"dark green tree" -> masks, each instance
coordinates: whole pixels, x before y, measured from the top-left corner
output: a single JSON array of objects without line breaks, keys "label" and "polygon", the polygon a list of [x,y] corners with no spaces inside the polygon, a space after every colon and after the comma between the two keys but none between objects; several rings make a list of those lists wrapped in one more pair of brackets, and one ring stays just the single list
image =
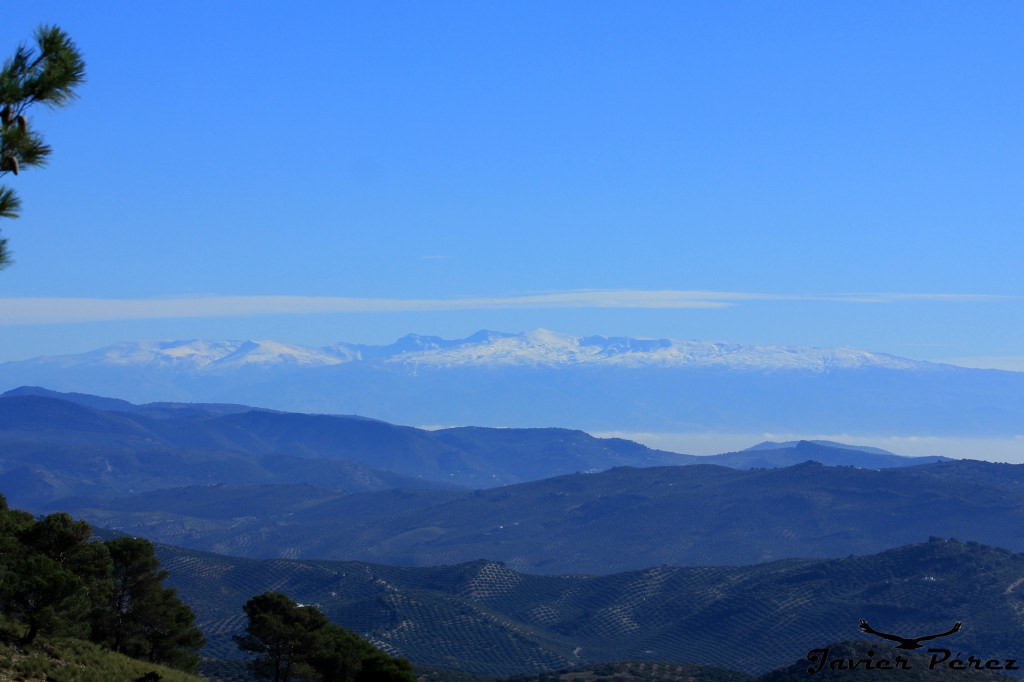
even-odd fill
[{"label": "dark green tree", "polygon": [[242,650],[256,655],[249,665],[256,676],[276,682],[286,682],[310,674],[312,670],[305,660],[315,650],[316,632],[328,621],[318,609],[301,607],[283,593],[269,592],[252,598],[243,606],[248,622],[245,635],[237,635],[233,638]]},{"label": "dark green tree", "polygon": [[4,560],[13,556],[16,546],[20,547],[20,535],[35,523],[34,518],[26,512],[9,509],[6,498],[0,493],[0,567],[4,566]]},{"label": "dark green tree", "polygon": [[[5,614],[13,617],[22,622],[26,622],[22,616],[26,612],[35,610],[32,600],[26,593],[27,586],[22,579],[23,570],[33,571],[34,567],[26,561],[30,552],[19,539],[36,522],[31,515],[17,510],[10,510],[4,497],[0,494],[0,609]],[[36,626],[36,632],[45,621],[45,616]]]},{"label": "dark green tree", "polygon": [[4,612],[25,624],[28,630],[22,637],[23,643],[31,643],[40,632],[85,635],[90,613],[105,601],[109,592],[111,563],[107,550],[102,544],[90,541],[91,527],[85,522],[75,521],[65,513],[52,514],[37,522],[26,523],[17,521],[16,512],[4,511],[8,521],[15,518],[13,534],[6,537],[4,543],[6,554],[2,561],[6,574],[0,588],[0,603]]},{"label": "dark green tree", "polygon": [[407,659],[393,657],[378,649],[374,649],[363,661],[354,682],[412,682],[417,679],[411,665]]},{"label": "dark green tree", "polygon": [[161,570],[151,542],[135,538],[121,538],[102,543],[91,540],[92,529],[85,521],[76,521],[65,513],[52,514],[38,521],[23,512],[7,509],[6,500],[0,495],[0,608],[26,628],[20,641],[30,645],[41,632],[87,637],[132,657],[160,663],[191,671],[197,666],[204,637],[195,626],[193,611],[178,598],[174,590],[162,586],[168,572]]},{"label": "dark green tree", "polygon": [[[26,113],[33,105],[40,104],[50,108],[64,107],[75,99],[75,88],[85,81],[85,63],[76,45],[62,30],[55,26],[40,26],[35,33],[35,48],[21,44],[0,70],[0,176],[10,173],[17,175],[25,168],[44,165],[52,149],[45,144],[41,135],[30,126]],[[13,218],[19,216],[20,200],[11,188],[0,184],[0,217]],[[0,270],[11,262],[6,239],[0,238]]]},{"label": "dark green tree", "polygon": [[27,629],[20,638],[21,644],[31,644],[40,632],[77,634],[75,625],[87,619],[90,607],[82,580],[71,572],[63,568],[56,562],[37,552],[24,552],[15,556],[6,566],[8,570],[0,597],[4,613],[23,623]]},{"label": "dark green tree", "polygon": [[134,657],[170,665],[184,670],[194,670],[199,660],[198,651],[204,643],[204,636],[194,625],[194,615],[190,608],[180,601],[173,589],[165,588],[162,583],[169,573],[161,569],[152,544],[141,538],[124,537],[104,542],[112,562],[112,584],[107,603],[93,615],[93,639],[115,651]]},{"label": "dark green tree", "polygon": [[355,633],[328,621],[317,633],[308,661],[313,670],[325,681],[338,682],[411,682],[416,679],[411,664],[405,659],[392,657]]},{"label": "dark green tree", "polygon": [[87,522],[74,520],[69,514],[61,512],[48,515],[22,533],[21,539],[24,544],[58,563],[63,568],[72,572],[82,580],[91,603],[98,606],[106,601],[110,589],[111,559],[105,546],[101,543],[91,541],[92,529]]},{"label": "dark green tree", "polygon": [[194,672],[199,662],[199,651],[205,643],[205,638],[202,633],[195,625],[195,616],[192,610],[178,598],[173,588],[163,588],[158,599],[152,604],[144,623],[145,640],[149,647],[143,657],[150,661],[163,664],[189,672]]},{"label": "dark green tree", "polygon": [[415,682],[415,677],[408,661],[392,657],[375,647],[357,634],[332,623],[315,607],[299,605],[282,593],[266,593],[250,600],[244,608],[249,620],[245,636],[234,636],[240,648],[256,656],[251,664],[252,671],[259,677],[280,682],[302,679],[316,679],[333,682]]}]

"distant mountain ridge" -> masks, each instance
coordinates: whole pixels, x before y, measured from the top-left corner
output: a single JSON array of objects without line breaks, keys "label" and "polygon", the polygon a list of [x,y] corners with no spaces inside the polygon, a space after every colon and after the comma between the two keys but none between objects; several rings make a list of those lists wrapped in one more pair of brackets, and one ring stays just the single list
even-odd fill
[{"label": "distant mountain ridge", "polygon": [[348,495],[315,490],[202,486],[103,500],[64,500],[58,505],[97,525],[196,549],[250,557],[355,560],[410,566],[434,566],[488,557],[521,572],[548,574],[603,574],[655,565],[738,565],[791,557],[830,557],[865,554],[925,539],[932,535],[972,540],[1024,552],[1024,466],[961,460],[883,470],[829,467],[810,462],[777,469],[736,470],[712,465],[642,468],[620,467],[599,473],[569,475],[475,491],[385,490]]},{"label": "distant mountain ridge", "polygon": [[868,436],[1017,436],[1024,421],[1024,373],[970,369],[851,349],[822,349],[596,336],[580,337],[539,330],[518,334],[484,331],[456,340],[412,334],[382,346],[340,343],[315,349],[272,341],[191,341],[122,343],[86,353],[0,363],[0,389],[27,385],[46,386],[60,391],[115,396],[137,403],[170,402],[241,404],[294,412],[362,415],[391,422],[422,426],[565,427],[593,432],[702,433],[839,433]]},{"label": "distant mountain ridge", "polygon": [[764,442],[741,451],[720,454],[707,457],[707,462],[737,468],[772,468],[789,466],[809,461],[815,461],[828,466],[848,466],[879,469],[905,466],[909,463],[922,464],[949,460],[944,457],[922,457],[908,458],[877,448],[817,440],[802,440],[782,443]]},{"label": "distant mountain ridge", "polygon": [[754,445],[745,449],[745,451],[752,451],[777,450],[795,447],[803,443],[808,443],[828,447],[851,450],[880,455],[891,455],[891,452],[878,448],[866,446],[853,445],[826,440],[819,440],[812,440],[790,441],[783,442],[765,441]]},{"label": "distant mountain ridge", "polygon": [[[938,458],[914,458],[806,442],[787,447],[700,457],[655,450],[620,438],[596,438],[578,430],[462,427],[429,431],[358,417],[285,413],[242,406],[162,403],[138,405],[110,398],[23,387],[0,397],[0,489],[14,505],[34,511],[70,511],[95,523],[161,541],[258,556],[357,557],[412,563],[474,558],[491,549],[524,568],[546,560],[537,570],[603,570],[601,566],[635,567],[637,557],[658,555],[660,561],[700,562],[723,553],[706,548],[708,528],[699,509],[676,520],[677,506],[691,506],[710,494],[724,496],[736,510],[758,503],[762,492],[755,486],[737,498],[736,491],[764,479],[774,495],[790,486],[793,499],[803,501],[791,523],[804,524],[823,500],[803,490],[831,481],[873,494],[897,481],[918,481],[912,475],[882,476],[874,471],[793,467],[789,473],[741,472],[717,466],[776,468],[811,459],[848,467],[924,469]],[[595,516],[585,532],[597,532],[606,541],[624,532],[644,551],[606,554],[578,549],[553,552],[567,557],[552,563],[545,548],[578,542],[580,514]],[[891,533],[870,528],[852,535],[845,531],[806,546],[841,553],[879,548],[870,538],[892,542]],[[745,553],[727,556],[729,560],[752,560],[777,550],[759,545],[774,535],[744,527],[735,529]],[[928,500],[950,499],[949,484],[925,480]],[[991,518],[1015,525],[1005,510],[987,509]],[[943,510],[941,532],[961,528]],[[678,544],[683,528],[702,523],[686,532],[698,539]],[[758,507],[747,515],[754,520],[765,520]],[[788,541],[793,551],[806,554],[805,546]],[[523,510],[532,510],[529,522],[521,526]],[[494,526],[508,526],[494,537]],[[1018,470],[1009,468],[998,482]],[[897,539],[918,539],[912,532]]]},{"label": "distant mountain ridge", "polygon": [[[708,456],[694,456],[657,450],[620,438],[596,438],[578,430],[555,428],[509,429],[470,427],[424,430],[357,416],[301,414],[254,408],[235,404],[156,403],[136,404],[123,400],[78,393],[63,393],[39,387],[20,387],[0,395],[0,443],[6,448],[0,457],[0,484],[18,481],[15,502],[29,507],[58,500],[77,485],[76,495],[116,495],[131,490],[210,483],[245,484],[313,483],[322,487],[363,490],[391,487],[490,487],[579,471],[594,472],[617,466],[648,466],[713,463],[738,468],[786,466],[813,459],[827,464],[887,468],[941,461],[935,457],[904,457],[883,451],[865,452],[854,446],[800,442],[771,450],[756,450]],[[181,466],[163,466],[164,462],[178,462]]]},{"label": "distant mountain ridge", "polygon": [[488,487],[577,471],[601,470],[620,465],[647,466],[673,464],[699,458],[656,450],[623,439],[594,437],[571,429],[493,429],[465,427],[429,431],[356,416],[299,414],[229,405],[155,403],[142,405],[84,394],[63,394],[40,388],[22,387],[0,397],[0,488],[15,505],[32,508],[73,495],[103,497],[159,488],[218,483],[239,484],[283,484],[310,483],[335,490],[360,491],[402,487]]},{"label": "distant mountain ridge", "polygon": [[225,341],[194,340],[120,343],[83,354],[35,359],[34,363],[60,365],[156,366],[200,374],[249,366],[286,366],[309,367],[356,363],[376,365],[405,365],[438,367],[502,365],[555,366],[594,364],[610,366],[703,367],[774,371],[795,370],[826,372],[830,370],[875,367],[922,370],[931,367],[932,363],[846,348],[802,348],[773,345],[751,346],[710,342],[592,336],[576,337],[541,329],[531,332],[514,334],[482,330],[464,339],[446,340],[439,337],[410,334],[387,346],[341,343],[317,348],[265,340]]}]

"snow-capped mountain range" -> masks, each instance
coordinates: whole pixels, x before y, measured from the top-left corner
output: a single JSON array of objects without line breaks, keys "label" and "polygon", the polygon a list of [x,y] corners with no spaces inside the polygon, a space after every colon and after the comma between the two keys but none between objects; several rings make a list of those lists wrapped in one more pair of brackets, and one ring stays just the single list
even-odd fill
[{"label": "snow-capped mountain range", "polygon": [[344,343],[315,348],[270,341],[207,341],[203,340],[121,343],[81,355],[41,358],[36,361],[68,365],[151,366],[197,372],[220,372],[246,367],[317,367],[353,363],[364,363],[444,368],[486,365],[551,367],[591,365],[628,367],[719,368],[738,370],[803,370],[815,372],[854,368],[926,369],[931,363],[846,348],[829,349],[788,347],[772,345],[747,346],[712,342],[638,339],[625,337],[573,336],[541,329],[519,334],[484,331],[456,340],[410,334],[387,346],[374,346]]},{"label": "snow-capped mountain range", "polygon": [[693,433],[698,432],[881,435],[960,435],[1019,436],[1024,428],[1024,373],[970,369],[857,350],[751,346],[707,342],[573,336],[542,330],[516,334],[482,331],[457,341],[411,334],[384,346],[339,343],[315,349],[272,341],[191,341],[122,343],[86,353],[0,363],[0,392],[26,385],[121,398],[136,403],[163,401],[234,403],[292,411],[359,415],[407,425],[558,426],[597,432]]}]

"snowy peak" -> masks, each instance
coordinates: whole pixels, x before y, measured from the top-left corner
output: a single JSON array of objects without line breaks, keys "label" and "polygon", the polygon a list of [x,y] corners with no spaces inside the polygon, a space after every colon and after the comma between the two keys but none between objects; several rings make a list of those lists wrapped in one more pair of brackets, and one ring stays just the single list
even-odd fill
[{"label": "snowy peak", "polygon": [[316,349],[270,341],[246,341],[239,346],[237,350],[211,363],[219,368],[254,366],[285,365],[310,367],[339,364],[346,360],[327,349]]},{"label": "snowy peak", "polygon": [[72,361],[79,358],[85,364],[135,366],[182,367],[201,369],[213,363],[218,359],[236,352],[243,343],[238,341],[215,341],[187,340],[180,341],[120,343],[80,356],[64,356],[58,359]]},{"label": "snowy peak", "polygon": [[485,331],[460,339],[410,335],[386,345],[336,344],[323,347],[306,347],[265,340],[145,342],[119,344],[85,354],[0,363],[0,389],[31,385],[67,392],[114,395],[136,402],[194,402],[258,405],[270,409],[328,414],[357,414],[410,425],[557,426],[602,432],[675,434],[712,433],[848,434],[913,436],[954,434],[1019,436],[1024,417],[1024,373],[997,372],[921,362],[858,350],[759,346],[661,339],[569,335],[541,329],[514,334]]},{"label": "snowy peak", "polygon": [[268,341],[244,341],[232,340],[222,341],[183,340],[158,342],[149,341],[120,343],[84,354],[41,359],[62,365],[139,366],[194,371],[210,371],[220,368],[237,368],[245,366],[266,366],[271,365],[314,366],[336,364],[348,360],[347,355],[326,349],[317,349]]},{"label": "snowy peak", "polygon": [[[485,345],[516,335],[505,333],[481,330],[464,339],[448,340],[440,337],[409,334],[401,338],[391,345],[366,348],[371,350],[370,355],[389,357],[394,357],[407,354],[430,353],[480,345]],[[377,349],[376,354],[371,349]]]},{"label": "snowy peak", "polygon": [[408,352],[387,358],[387,362],[445,367],[465,365],[483,365],[592,366],[707,368],[768,371],[799,370],[816,372],[873,367],[893,369],[921,369],[931,364],[893,356],[852,349],[826,349],[773,346],[746,346],[708,342],[597,336],[579,337],[539,329],[528,333],[478,335],[456,342],[434,343],[416,353]]},{"label": "snowy peak", "polygon": [[156,367],[194,373],[223,372],[246,368],[320,367],[350,363],[374,364],[395,367],[522,366],[565,367],[578,366],[609,367],[712,368],[742,371],[774,371],[797,370],[823,373],[843,369],[875,368],[898,369],[923,369],[934,365],[898,357],[845,348],[834,349],[800,348],[769,345],[751,346],[708,342],[592,336],[578,337],[543,329],[517,334],[481,331],[463,339],[447,340],[439,337],[410,334],[389,345],[377,346],[340,343],[331,346],[316,348],[263,340],[141,342],[122,343],[81,355],[39,359],[47,364]]}]

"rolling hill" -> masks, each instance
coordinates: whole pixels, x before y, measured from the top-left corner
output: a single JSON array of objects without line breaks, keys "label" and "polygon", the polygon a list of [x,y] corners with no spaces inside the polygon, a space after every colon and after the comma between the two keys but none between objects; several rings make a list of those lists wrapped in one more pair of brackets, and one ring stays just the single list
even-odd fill
[{"label": "rolling hill", "polygon": [[202,486],[72,505],[69,510],[92,523],[172,544],[250,557],[354,560],[410,566],[434,566],[485,558],[506,563],[511,569],[540,574],[586,573],[604,574],[656,565],[739,565],[792,557],[833,557],[870,553],[923,540],[932,535],[982,542],[1024,552],[1024,466],[961,460],[882,470],[824,466],[813,462],[777,469],[738,470],[712,465],[642,468],[621,467],[598,473],[570,475],[476,491],[392,490],[345,495],[311,487],[261,488]]},{"label": "rolling hill", "polygon": [[[832,642],[864,638],[857,628],[861,618],[893,632],[914,634],[946,631],[955,620],[965,623],[961,631],[935,643],[986,658],[1018,658],[1024,629],[1024,555],[983,545],[937,539],[866,556],[824,560],[795,559],[738,567],[659,567],[604,576],[542,576],[520,573],[502,564],[485,560],[433,568],[404,568],[353,562],[298,561],[239,559],[161,545],[157,551],[181,597],[193,605],[213,656],[234,657],[230,635],[242,627],[241,605],[253,594],[272,588],[319,607],[336,622],[367,635],[374,642],[417,663],[483,674],[510,674],[621,660],[641,660],[710,665],[758,675],[787,665]],[[874,639],[876,649],[892,656],[891,642]]]},{"label": "rolling hill", "polygon": [[117,399],[81,394],[64,394],[40,388],[22,387],[0,396],[0,486],[17,505],[29,508],[45,506],[70,497],[110,498],[160,488],[218,484],[310,484],[337,491],[358,492],[398,488],[485,488],[571,473],[599,471],[616,466],[716,463],[741,467],[788,464],[809,459],[863,466],[905,466],[941,458],[906,458],[888,453],[866,452],[846,446],[804,442],[781,445],[779,449],[698,457],[656,450],[619,438],[596,438],[580,431],[559,428],[511,429],[464,427],[429,431],[360,417],[287,413],[226,404],[157,403],[137,405]]},{"label": "rolling hill", "polygon": [[[186,547],[257,557],[346,559],[423,566],[486,558],[504,561],[514,569],[542,573],[607,573],[663,563],[675,565],[741,564],[793,556],[839,556],[870,553],[940,534],[1021,549],[1021,467],[969,461],[928,462],[840,444],[800,442],[709,457],[695,457],[658,451],[621,439],[601,439],[567,429],[492,429],[468,427],[428,431],[356,417],[283,413],[231,405],[134,405],[92,396],[58,396],[38,388],[0,397],[0,487],[14,505],[38,511],[69,511],[99,525]],[[738,470],[707,464],[718,461],[743,466],[812,460],[898,467],[882,469],[804,464],[784,468]],[[689,466],[651,467],[666,462],[686,462]]]},{"label": "rolling hill", "polygon": [[360,491],[400,487],[487,487],[578,471],[600,470],[623,464],[646,466],[686,461],[687,456],[655,450],[621,439],[601,439],[567,429],[492,429],[464,428],[429,431],[359,417],[286,413],[235,406],[182,404],[124,405],[91,396],[65,396],[41,389],[22,389],[0,397],[0,487],[18,507],[34,508],[72,495],[102,497],[165,487],[219,483],[311,483],[337,490]]}]

